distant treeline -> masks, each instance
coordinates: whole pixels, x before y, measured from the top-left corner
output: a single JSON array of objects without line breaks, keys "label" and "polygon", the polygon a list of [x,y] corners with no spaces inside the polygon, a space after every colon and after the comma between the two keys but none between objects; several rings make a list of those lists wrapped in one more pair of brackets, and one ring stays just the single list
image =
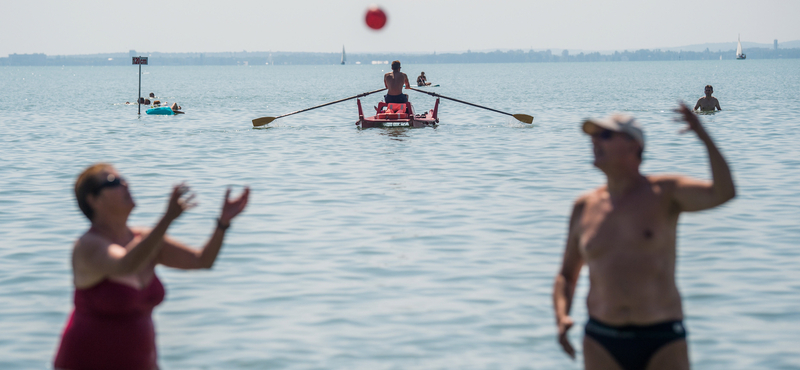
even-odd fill
[{"label": "distant treeline", "polygon": [[[266,52],[196,53],[138,53],[132,51],[128,53],[64,56],[48,56],[44,54],[12,54],[5,58],[0,58],[0,66],[100,66],[131,65],[131,56],[149,56],[149,65],[170,65],[174,66],[197,65],[322,65],[339,64],[341,60],[340,53]],[[429,54],[352,54],[347,57],[347,64],[381,62],[398,59],[405,63],[424,64],[449,63],[529,63],[552,62],[658,61],[705,60],[735,59],[735,50],[710,52],[707,48],[704,52],[647,50],[615,52],[613,54],[589,53],[569,54],[567,50],[554,55],[550,50],[542,51],[534,51],[512,50],[508,51]],[[793,59],[800,58],[800,48],[782,49],[760,48],[745,49],[747,59]]]}]

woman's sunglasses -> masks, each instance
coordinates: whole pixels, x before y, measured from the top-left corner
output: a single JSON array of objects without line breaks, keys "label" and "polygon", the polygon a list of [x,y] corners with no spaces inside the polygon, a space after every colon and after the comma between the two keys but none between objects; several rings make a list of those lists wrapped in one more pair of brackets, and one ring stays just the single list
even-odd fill
[{"label": "woman's sunglasses", "polygon": [[107,188],[111,188],[115,187],[120,186],[124,183],[126,183],[124,179],[111,174],[107,176],[106,181],[103,182],[94,189],[92,190],[92,194],[96,195],[99,194],[102,189]]}]

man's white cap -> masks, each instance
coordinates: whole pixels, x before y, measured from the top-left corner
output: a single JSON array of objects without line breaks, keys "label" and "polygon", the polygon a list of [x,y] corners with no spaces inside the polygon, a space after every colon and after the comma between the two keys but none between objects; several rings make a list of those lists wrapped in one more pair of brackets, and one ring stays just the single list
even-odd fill
[{"label": "man's white cap", "polygon": [[615,113],[608,117],[600,119],[586,119],[583,123],[582,127],[584,132],[590,135],[592,135],[603,129],[607,129],[616,132],[624,133],[630,136],[644,148],[644,133],[642,127],[634,117],[625,114]]}]

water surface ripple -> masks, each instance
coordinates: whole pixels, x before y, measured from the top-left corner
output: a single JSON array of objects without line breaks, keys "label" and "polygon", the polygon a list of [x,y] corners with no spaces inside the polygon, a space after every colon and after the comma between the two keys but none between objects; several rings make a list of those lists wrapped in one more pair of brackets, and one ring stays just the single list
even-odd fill
[{"label": "water surface ripple", "polygon": [[[591,165],[590,140],[578,129],[582,118],[623,110],[640,118],[646,128],[645,173],[683,173],[709,179],[706,150],[693,135],[680,135],[671,111],[678,99],[694,103],[706,84],[713,84],[724,111],[702,118],[733,168],[738,198],[718,209],[682,216],[679,231],[678,285],[683,293],[692,365],[701,369],[800,369],[800,268],[800,148],[800,66],[797,60],[450,65],[405,65],[404,71],[414,76],[423,69],[441,94],[515,113],[534,114],[536,124],[527,127],[508,117],[443,100],[437,129],[357,129],[354,100],[278,120],[265,129],[252,129],[250,119],[285,113],[379,88],[384,66],[356,66],[144,67],[143,91],[183,105],[185,116],[136,116],[136,107],[123,104],[137,98],[137,67],[0,67],[0,126],[3,130],[0,163],[0,369],[48,368],[72,305],[70,246],[88,226],[70,193],[75,177],[85,166],[98,161],[113,162],[129,181],[137,204],[129,223],[152,226],[164,210],[170,185],[186,179],[197,193],[201,205],[181,217],[169,230],[172,235],[198,247],[212,231],[225,187],[248,184],[254,189],[247,211],[234,222],[213,271],[158,270],[167,288],[167,300],[155,310],[160,364],[165,369],[578,369],[581,363],[571,361],[557,348],[550,297],[552,280],[559,266],[571,202],[580,194],[605,180]],[[575,319],[585,323],[586,271],[576,292]],[[432,97],[409,91],[418,110],[432,108]],[[379,99],[378,95],[362,99],[368,111]],[[582,330],[574,328],[571,338],[579,344]]]}]

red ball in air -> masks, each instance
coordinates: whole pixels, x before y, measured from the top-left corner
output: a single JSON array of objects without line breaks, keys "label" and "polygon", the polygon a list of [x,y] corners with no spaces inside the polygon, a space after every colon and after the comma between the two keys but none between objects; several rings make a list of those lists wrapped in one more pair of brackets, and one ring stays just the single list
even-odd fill
[{"label": "red ball in air", "polygon": [[383,10],[376,6],[371,6],[368,10],[366,14],[366,23],[370,28],[375,30],[379,30],[384,27],[387,21],[387,17]]}]

